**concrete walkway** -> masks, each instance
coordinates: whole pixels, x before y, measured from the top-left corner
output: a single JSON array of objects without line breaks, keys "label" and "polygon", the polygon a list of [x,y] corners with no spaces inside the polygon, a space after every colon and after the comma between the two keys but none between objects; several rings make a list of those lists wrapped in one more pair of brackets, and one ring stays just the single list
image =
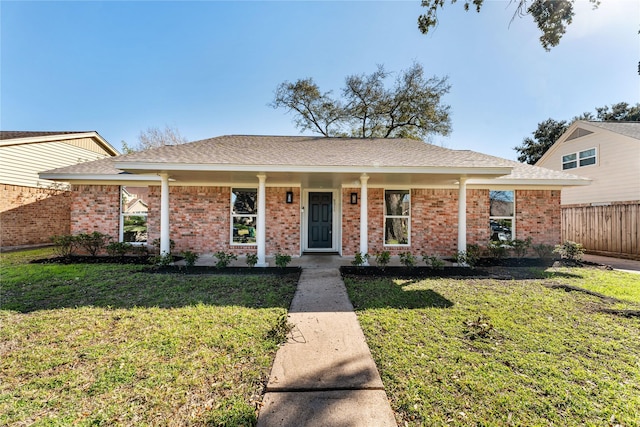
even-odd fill
[{"label": "concrete walkway", "polygon": [[599,264],[611,266],[613,269],[633,273],[640,273],[640,260],[635,260],[616,258],[596,255],[588,254],[583,255],[583,260]]},{"label": "concrete walkway", "polygon": [[290,309],[289,320],[294,326],[290,339],[277,352],[258,419],[258,427],[303,427],[324,426],[349,427],[396,426],[394,414],[390,406],[380,377],[349,299],[337,268],[304,268]]}]

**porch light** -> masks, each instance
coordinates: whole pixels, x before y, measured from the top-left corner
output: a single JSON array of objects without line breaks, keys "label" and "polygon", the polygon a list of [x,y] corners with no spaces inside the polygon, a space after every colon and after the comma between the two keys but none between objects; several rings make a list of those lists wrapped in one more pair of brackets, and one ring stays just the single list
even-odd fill
[{"label": "porch light", "polygon": [[286,203],[289,204],[293,203],[293,192],[291,191],[287,191],[286,194]]},{"label": "porch light", "polygon": [[356,193],[351,193],[350,196],[350,203],[353,205],[357,204],[358,200],[358,194]]}]

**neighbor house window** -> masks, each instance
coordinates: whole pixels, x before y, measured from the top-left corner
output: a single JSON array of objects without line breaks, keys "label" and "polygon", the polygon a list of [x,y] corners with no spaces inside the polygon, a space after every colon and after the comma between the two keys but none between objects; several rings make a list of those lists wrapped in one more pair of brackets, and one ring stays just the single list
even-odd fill
[{"label": "neighbor house window", "polygon": [[596,164],[596,149],[592,147],[592,149],[581,151],[577,153],[573,153],[562,156],[562,169],[564,170],[587,166]]},{"label": "neighbor house window", "polygon": [[511,190],[502,191],[490,190],[490,227],[491,233],[490,240],[494,241],[507,242],[515,239],[515,192]]},{"label": "neighbor house window", "polygon": [[238,245],[247,244],[256,244],[257,207],[257,189],[238,188],[232,189],[231,198],[231,220],[232,228],[231,233],[232,237],[231,242]]},{"label": "neighbor house window", "polygon": [[147,234],[148,206],[148,187],[143,187],[121,186],[121,216],[120,241],[135,244],[142,244],[147,243],[148,233]]},{"label": "neighbor house window", "polygon": [[409,245],[410,227],[410,190],[385,190],[385,197],[384,234],[384,245]]}]

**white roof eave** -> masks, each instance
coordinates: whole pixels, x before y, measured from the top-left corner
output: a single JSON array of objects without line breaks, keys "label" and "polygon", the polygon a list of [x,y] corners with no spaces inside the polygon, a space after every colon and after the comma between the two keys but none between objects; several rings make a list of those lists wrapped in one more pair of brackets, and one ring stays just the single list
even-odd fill
[{"label": "white roof eave", "polygon": [[214,172],[287,172],[326,173],[394,173],[441,174],[464,175],[485,175],[500,176],[509,175],[512,171],[512,167],[416,167],[396,166],[392,167],[386,166],[315,166],[293,165],[248,165],[226,164],[201,164],[149,162],[131,162],[115,161],[114,166],[118,169],[132,173],[143,173],[175,171]]}]

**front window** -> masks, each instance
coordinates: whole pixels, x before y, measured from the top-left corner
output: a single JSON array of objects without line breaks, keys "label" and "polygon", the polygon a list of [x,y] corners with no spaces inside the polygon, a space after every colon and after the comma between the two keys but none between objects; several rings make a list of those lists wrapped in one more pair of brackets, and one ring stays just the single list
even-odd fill
[{"label": "front window", "polygon": [[502,191],[490,190],[490,217],[491,241],[508,242],[515,239],[515,192],[511,190]]},{"label": "front window", "polygon": [[147,243],[148,232],[147,231],[148,207],[148,187],[141,187],[121,186],[121,224],[120,241],[135,244],[142,244]]},{"label": "front window", "polygon": [[409,245],[410,227],[410,190],[385,190],[385,205],[384,228],[385,238],[384,245]]},{"label": "front window", "polygon": [[231,196],[231,206],[232,244],[240,245],[245,244],[250,245],[256,243],[257,207],[257,189],[233,189]]}]

